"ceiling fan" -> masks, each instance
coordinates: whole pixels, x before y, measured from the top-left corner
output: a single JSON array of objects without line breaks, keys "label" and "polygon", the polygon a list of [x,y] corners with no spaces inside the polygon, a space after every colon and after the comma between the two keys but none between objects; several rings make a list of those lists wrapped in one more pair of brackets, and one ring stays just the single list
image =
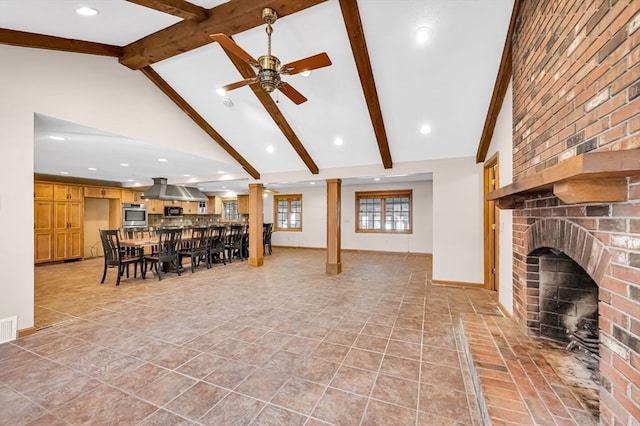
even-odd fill
[{"label": "ceiling fan", "polygon": [[331,61],[325,52],[280,66],[280,60],[275,56],[271,55],[271,35],[273,30],[271,26],[276,21],[277,15],[274,9],[264,8],[262,12],[262,20],[267,25],[266,30],[268,38],[268,45],[267,54],[255,59],[240,47],[227,35],[220,33],[210,35],[211,39],[217,42],[227,51],[257,69],[257,76],[222,86],[220,89],[226,92],[251,84],[257,84],[268,93],[278,89],[293,102],[298,105],[308,100],[289,84],[281,80],[281,75],[294,75],[305,71],[309,71],[331,65]]}]

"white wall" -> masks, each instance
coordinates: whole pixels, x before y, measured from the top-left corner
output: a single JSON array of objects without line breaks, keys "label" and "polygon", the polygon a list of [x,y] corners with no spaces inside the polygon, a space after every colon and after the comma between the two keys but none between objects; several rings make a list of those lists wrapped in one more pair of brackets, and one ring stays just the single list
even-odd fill
[{"label": "white wall", "polygon": [[[342,249],[422,253],[431,253],[432,245],[432,181],[427,181],[415,182],[376,184],[348,185],[343,184],[341,192],[341,243]],[[396,189],[413,189],[413,234],[367,234],[355,232],[355,191],[393,190]],[[273,233],[271,242],[275,245],[298,247],[326,248],[326,186],[305,187],[287,190],[286,194],[303,194],[303,232],[292,232],[282,231]],[[264,222],[273,222],[273,196],[265,197]]]},{"label": "white wall", "polygon": [[[499,114],[491,143],[487,155],[488,160],[498,152],[499,178],[499,186],[502,187],[512,183],[513,168],[512,161],[512,87],[510,83],[507,89],[502,108]],[[513,287],[512,240],[513,236],[512,221],[512,210],[500,210],[499,219],[499,278],[499,302],[509,313],[513,314]]]},{"label": "white wall", "polygon": [[[0,45],[0,183],[0,227],[0,268],[3,272],[0,281],[0,318],[18,315],[18,330],[33,327],[34,301],[33,252],[33,141],[34,113],[40,113],[129,137],[195,152],[202,156],[232,162],[228,155],[216,144],[140,72],[134,72],[119,64],[116,58],[111,58]],[[176,141],[180,141],[180,147],[175,147]]]},{"label": "white wall", "polygon": [[475,164],[475,158],[468,157],[438,161],[433,167],[433,281],[477,284],[483,285],[483,213],[482,164]]}]

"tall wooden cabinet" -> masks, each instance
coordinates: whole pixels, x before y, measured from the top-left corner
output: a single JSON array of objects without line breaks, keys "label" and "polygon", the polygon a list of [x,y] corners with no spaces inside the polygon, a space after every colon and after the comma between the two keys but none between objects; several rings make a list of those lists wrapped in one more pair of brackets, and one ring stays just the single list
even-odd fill
[{"label": "tall wooden cabinet", "polygon": [[34,183],[34,263],[52,262],[54,259],[53,249],[54,245],[53,241],[54,231],[53,202],[53,184],[49,183]]},{"label": "tall wooden cabinet", "polygon": [[34,182],[34,262],[39,263],[82,258],[83,236],[83,187],[79,186],[44,182]]}]

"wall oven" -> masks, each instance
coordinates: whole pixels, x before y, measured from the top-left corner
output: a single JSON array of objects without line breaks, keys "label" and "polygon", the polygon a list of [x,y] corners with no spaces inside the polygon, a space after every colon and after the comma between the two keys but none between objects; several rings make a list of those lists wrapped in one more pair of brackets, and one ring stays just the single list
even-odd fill
[{"label": "wall oven", "polygon": [[123,206],[123,227],[148,227],[148,219],[147,208],[146,204],[126,203]]}]

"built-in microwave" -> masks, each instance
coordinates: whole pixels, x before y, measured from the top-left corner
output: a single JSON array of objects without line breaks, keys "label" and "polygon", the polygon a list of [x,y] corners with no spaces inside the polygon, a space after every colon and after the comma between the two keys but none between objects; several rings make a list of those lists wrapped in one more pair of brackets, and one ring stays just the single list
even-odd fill
[{"label": "built-in microwave", "polygon": [[168,217],[171,216],[183,216],[183,208],[178,206],[165,206],[164,209],[164,216]]},{"label": "built-in microwave", "polygon": [[148,221],[147,208],[146,204],[129,203],[125,203],[123,206],[123,227],[148,227]]}]

